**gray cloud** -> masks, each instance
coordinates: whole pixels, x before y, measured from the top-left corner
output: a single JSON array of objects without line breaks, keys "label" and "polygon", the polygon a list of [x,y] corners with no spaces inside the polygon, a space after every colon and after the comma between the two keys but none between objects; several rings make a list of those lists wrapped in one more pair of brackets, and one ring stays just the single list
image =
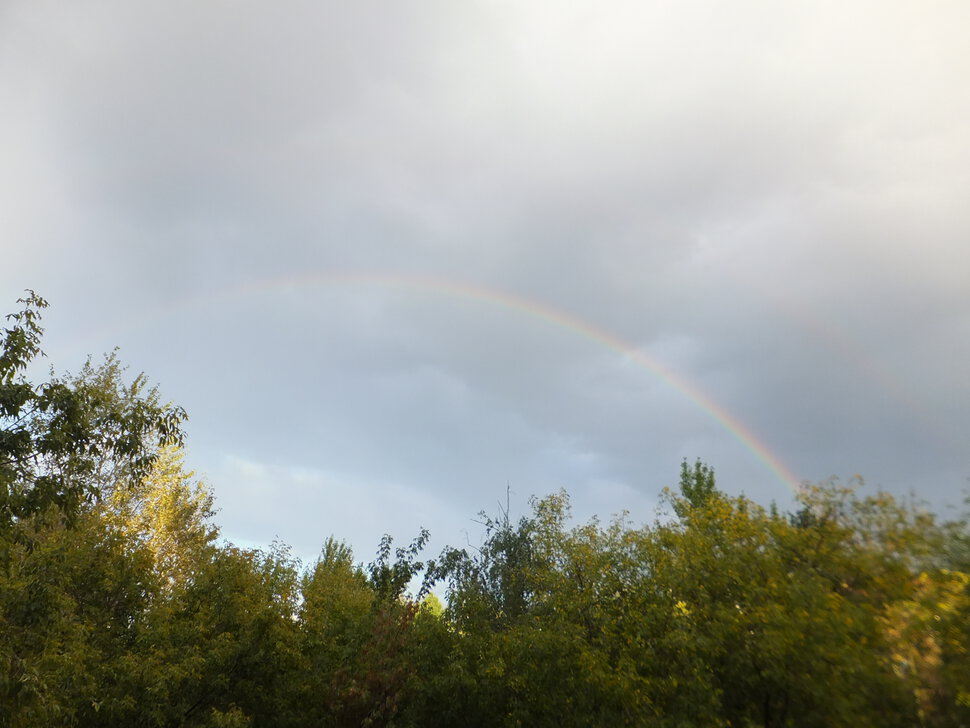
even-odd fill
[{"label": "gray cloud", "polygon": [[[713,461],[727,489],[765,499],[786,497],[786,488],[747,446],[695,402],[628,352],[642,351],[720,405],[802,478],[861,473],[889,488],[955,501],[970,469],[963,446],[970,429],[968,195],[966,8],[956,3],[798,3],[562,4],[526,3],[337,4],[290,2],[270,8],[254,3],[8,3],[0,13],[0,129],[9,150],[0,179],[4,243],[0,283],[11,301],[30,285],[51,298],[49,349],[56,364],[118,345],[135,370],[144,369],[191,412],[192,459],[214,479],[230,535],[265,540],[269,519],[281,535],[306,549],[319,530],[309,511],[369,550],[366,513],[409,528],[420,513],[432,527],[495,502],[509,481],[521,497],[566,485],[584,514],[634,508],[642,520],[683,456]],[[462,295],[461,286],[482,287],[493,294]],[[558,324],[534,306],[558,310]]]}]

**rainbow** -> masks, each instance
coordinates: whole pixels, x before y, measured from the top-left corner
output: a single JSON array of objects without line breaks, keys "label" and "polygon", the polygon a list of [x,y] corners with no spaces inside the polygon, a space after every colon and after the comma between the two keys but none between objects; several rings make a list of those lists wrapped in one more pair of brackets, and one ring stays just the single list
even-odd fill
[{"label": "rainbow", "polygon": [[[201,305],[227,302],[265,292],[333,285],[370,285],[417,290],[475,301],[505,308],[580,335],[618,352],[680,393],[717,423],[749,451],[778,479],[796,493],[801,482],[755,433],[694,384],[636,346],[589,322],[545,303],[506,291],[464,281],[425,275],[384,272],[354,272],[328,273],[314,272],[300,275],[258,280],[179,300],[176,304],[167,306],[150,318],[167,318],[177,311],[197,309]],[[144,325],[145,317],[139,317],[139,325]]]}]

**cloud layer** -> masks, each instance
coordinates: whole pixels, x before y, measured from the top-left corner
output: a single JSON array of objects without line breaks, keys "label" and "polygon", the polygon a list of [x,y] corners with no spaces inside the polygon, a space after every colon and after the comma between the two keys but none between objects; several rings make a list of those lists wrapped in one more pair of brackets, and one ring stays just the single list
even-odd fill
[{"label": "cloud layer", "polygon": [[648,357],[720,406],[801,479],[861,473],[876,484],[936,501],[956,501],[970,471],[965,445],[970,429],[970,211],[967,7],[957,2],[808,3],[628,2],[311,3],[171,2],[156,6],[104,1],[71,6],[34,0],[7,3],[0,14],[0,126],[7,152],[0,178],[3,251],[0,280],[9,308],[26,285],[52,299],[47,349],[60,367],[113,347],[191,411],[191,457],[215,484],[230,536],[311,544],[334,532],[369,550],[376,525],[396,533],[420,521],[451,538],[460,519],[503,498],[507,482],[520,498],[567,486],[583,514],[631,509],[641,521],[684,457],[711,461],[726,488],[762,499],[786,498],[786,486],[730,429],[637,357]]}]

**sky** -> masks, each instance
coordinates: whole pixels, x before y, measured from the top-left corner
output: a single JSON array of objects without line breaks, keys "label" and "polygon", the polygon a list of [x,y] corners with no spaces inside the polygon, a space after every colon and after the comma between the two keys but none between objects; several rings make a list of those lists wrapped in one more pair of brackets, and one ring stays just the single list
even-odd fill
[{"label": "sky", "polygon": [[189,412],[187,461],[214,489],[223,535],[248,546],[280,539],[309,561],[332,534],[368,561],[384,532],[405,544],[425,526],[432,535],[429,551],[481,542],[478,512],[528,514],[530,498],[566,489],[578,520],[627,512],[634,523],[652,522],[684,459],[712,464],[722,490],[788,507],[799,482],[863,476],[866,488],[925,499],[938,508],[960,502],[970,482],[970,129],[970,5],[960,0],[800,1],[442,0],[383,2],[172,0],[168,2],[3,0],[0,14],[0,310],[13,311],[26,287],[49,299],[44,347],[52,367],[62,372],[111,350]]}]

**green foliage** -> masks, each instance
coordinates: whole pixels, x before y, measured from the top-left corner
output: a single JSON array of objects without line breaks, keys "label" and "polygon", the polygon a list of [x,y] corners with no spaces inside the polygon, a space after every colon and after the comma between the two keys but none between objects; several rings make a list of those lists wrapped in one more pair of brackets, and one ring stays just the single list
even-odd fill
[{"label": "green foliage", "polygon": [[288,680],[300,665],[295,620],[298,596],[297,567],[280,548],[264,553],[227,546],[214,551],[189,584],[174,593],[153,615],[153,639],[157,640],[150,683],[145,686],[157,704],[163,705],[168,719],[191,725],[200,724],[213,711],[241,711],[257,724],[264,724],[278,714],[284,718],[289,711],[284,698]]},{"label": "green foliage", "polygon": [[355,565],[349,547],[330,538],[325,544],[318,562],[303,581],[303,603],[300,615],[306,668],[300,681],[301,704],[305,706],[305,719],[308,724],[341,726],[388,725],[396,721],[414,695],[413,687],[417,676],[415,642],[417,633],[427,634],[438,621],[424,605],[428,602],[429,578],[425,578],[415,598],[409,597],[405,591],[425,567],[417,558],[429,534],[423,531],[408,547],[393,549],[390,537],[382,539],[376,559],[365,569]]},{"label": "green foliage", "polygon": [[604,528],[595,521],[570,529],[568,500],[563,493],[533,503],[533,514],[513,525],[507,515],[486,519],[486,541],[476,552],[450,551],[441,562],[449,584],[447,618],[456,626],[450,658],[433,687],[455,707],[440,724],[463,720],[477,725],[586,724],[650,725],[819,726],[852,724],[876,726],[909,725],[957,712],[966,692],[957,679],[969,641],[956,626],[965,604],[952,587],[920,603],[944,604],[954,618],[937,625],[932,644],[947,645],[929,651],[914,685],[950,685],[931,693],[948,706],[946,711],[900,677],[900,648],[915,642],[926,652],[928,620],[914,617],[912,578],[930,563],[944,533],[928,514],[879,493],[864,498],[834,482],[804,489],[801,511],[791,517],[765,510],[743,498],[728,498],[714,488],[713,471],[702,465],[683,469],[681,493],[666,495],[678,518],[635,530],[620,518]]},{"label": "green foliage", "polygon": [[486,533],[484,542],[472,555],[465,549],[445,549],[436,573],[437,577],[447,580],[451,616],[459,620],[470,620],[474,629],[486,624],[491,630],[510,626],[527,614],[532,599],[533,581],[537,566],[534,550],[534,520],[522,517],[517,524],[512,522],[507,507],[498,517],[492,518],[483,512],[479,514]]},{"label": "green foliage", "polygon": [[55,510],[51,510],[19,521],[14,527],[18,534],[8,542],[4,567],[0,574],[0,663],[6,668],[0,677],[0,705],[4,705],[7,725],[71,724],[76,722],[95,725],[94,712],[103,717],[115,710],[124,697],[119,678],[127,671],[132,651],[144,630],[157,583],[148,553],[133,546],[91,512],[69,523]]},{"label": "green foliage", "polygon": [[83,505],[99,497],[106,480],[135,482],[147,473],[157,457],[157,447],[168,444],[182,445],[181,422],[186,418],[183,409],[160,404],[155,390],[146,390],[143,376],[126,386],[121,379],[117,359],[110,355],[99,369],[88,363],[77,378],[54,378],[36,387],[25,380],[24,371],[41,352],[40,312],[48,303],[32,292],[20,302],[24,309],[7,317],[11,324],[0,343],[0,528],[55,506],[70,520],[76,516]]},{"label": "green foliage", "polygon": [[684,500],[673,503],[675,510],[679,516],[684,517],[690,508],[701,508],[710,502],[717,492],[715,484],[714,469],[697,459],[692,470],[686,460],[681,463],[680,486],[680,494]]},{"label": "green foliage", "polygon": [[[393,538],[389,535],[385,535],[380,542],[376,559],[368,567],[370,585],[380,602],[389,603],[402,599],[411,582],[425,570],[425,564],[417,559],[431,534],[423,528],[418,537],[408,546],[394,549],[395,561],[390,561]],[[418,599],[422,598],[430,588],[435,568],[433,562],[429,567],[418,593]]]},{"label": "green foliage", "polygon": [[[507,506],[496,516],[480,515],[485,534],[479,548],[445,549],[438,562],[422,560],[427,531],[402,548],[385,536],[372,563],[357,564],[349,547],[330,537],[313,567],[304,569],[280,543],[262,552],[219,543],[210,491],[183,466],[179,428],[184,412],[165,404],[140,376],[128,385],[116,356],[37,386],[25,380],[28,364],[41,353],[39,315],[47,302],[30,293],[6,330],[0,349],[0,727],[69,726],[301,727],[306,726],[716,726],[780,728],[828,726],[953,728],[970,724],[970,533],[966,517],[944,522],[918,505],[832,481],[802,488],[797,509],[787,514],[720,492],[709,465],[682,463],[679,491],[663,493],[670,512],[639,528],[623,518],[573,525],[565,492],[532,500],[529,514],[513,520]],[[446,605],[431,591],[437,580],[445,586]]]}]

